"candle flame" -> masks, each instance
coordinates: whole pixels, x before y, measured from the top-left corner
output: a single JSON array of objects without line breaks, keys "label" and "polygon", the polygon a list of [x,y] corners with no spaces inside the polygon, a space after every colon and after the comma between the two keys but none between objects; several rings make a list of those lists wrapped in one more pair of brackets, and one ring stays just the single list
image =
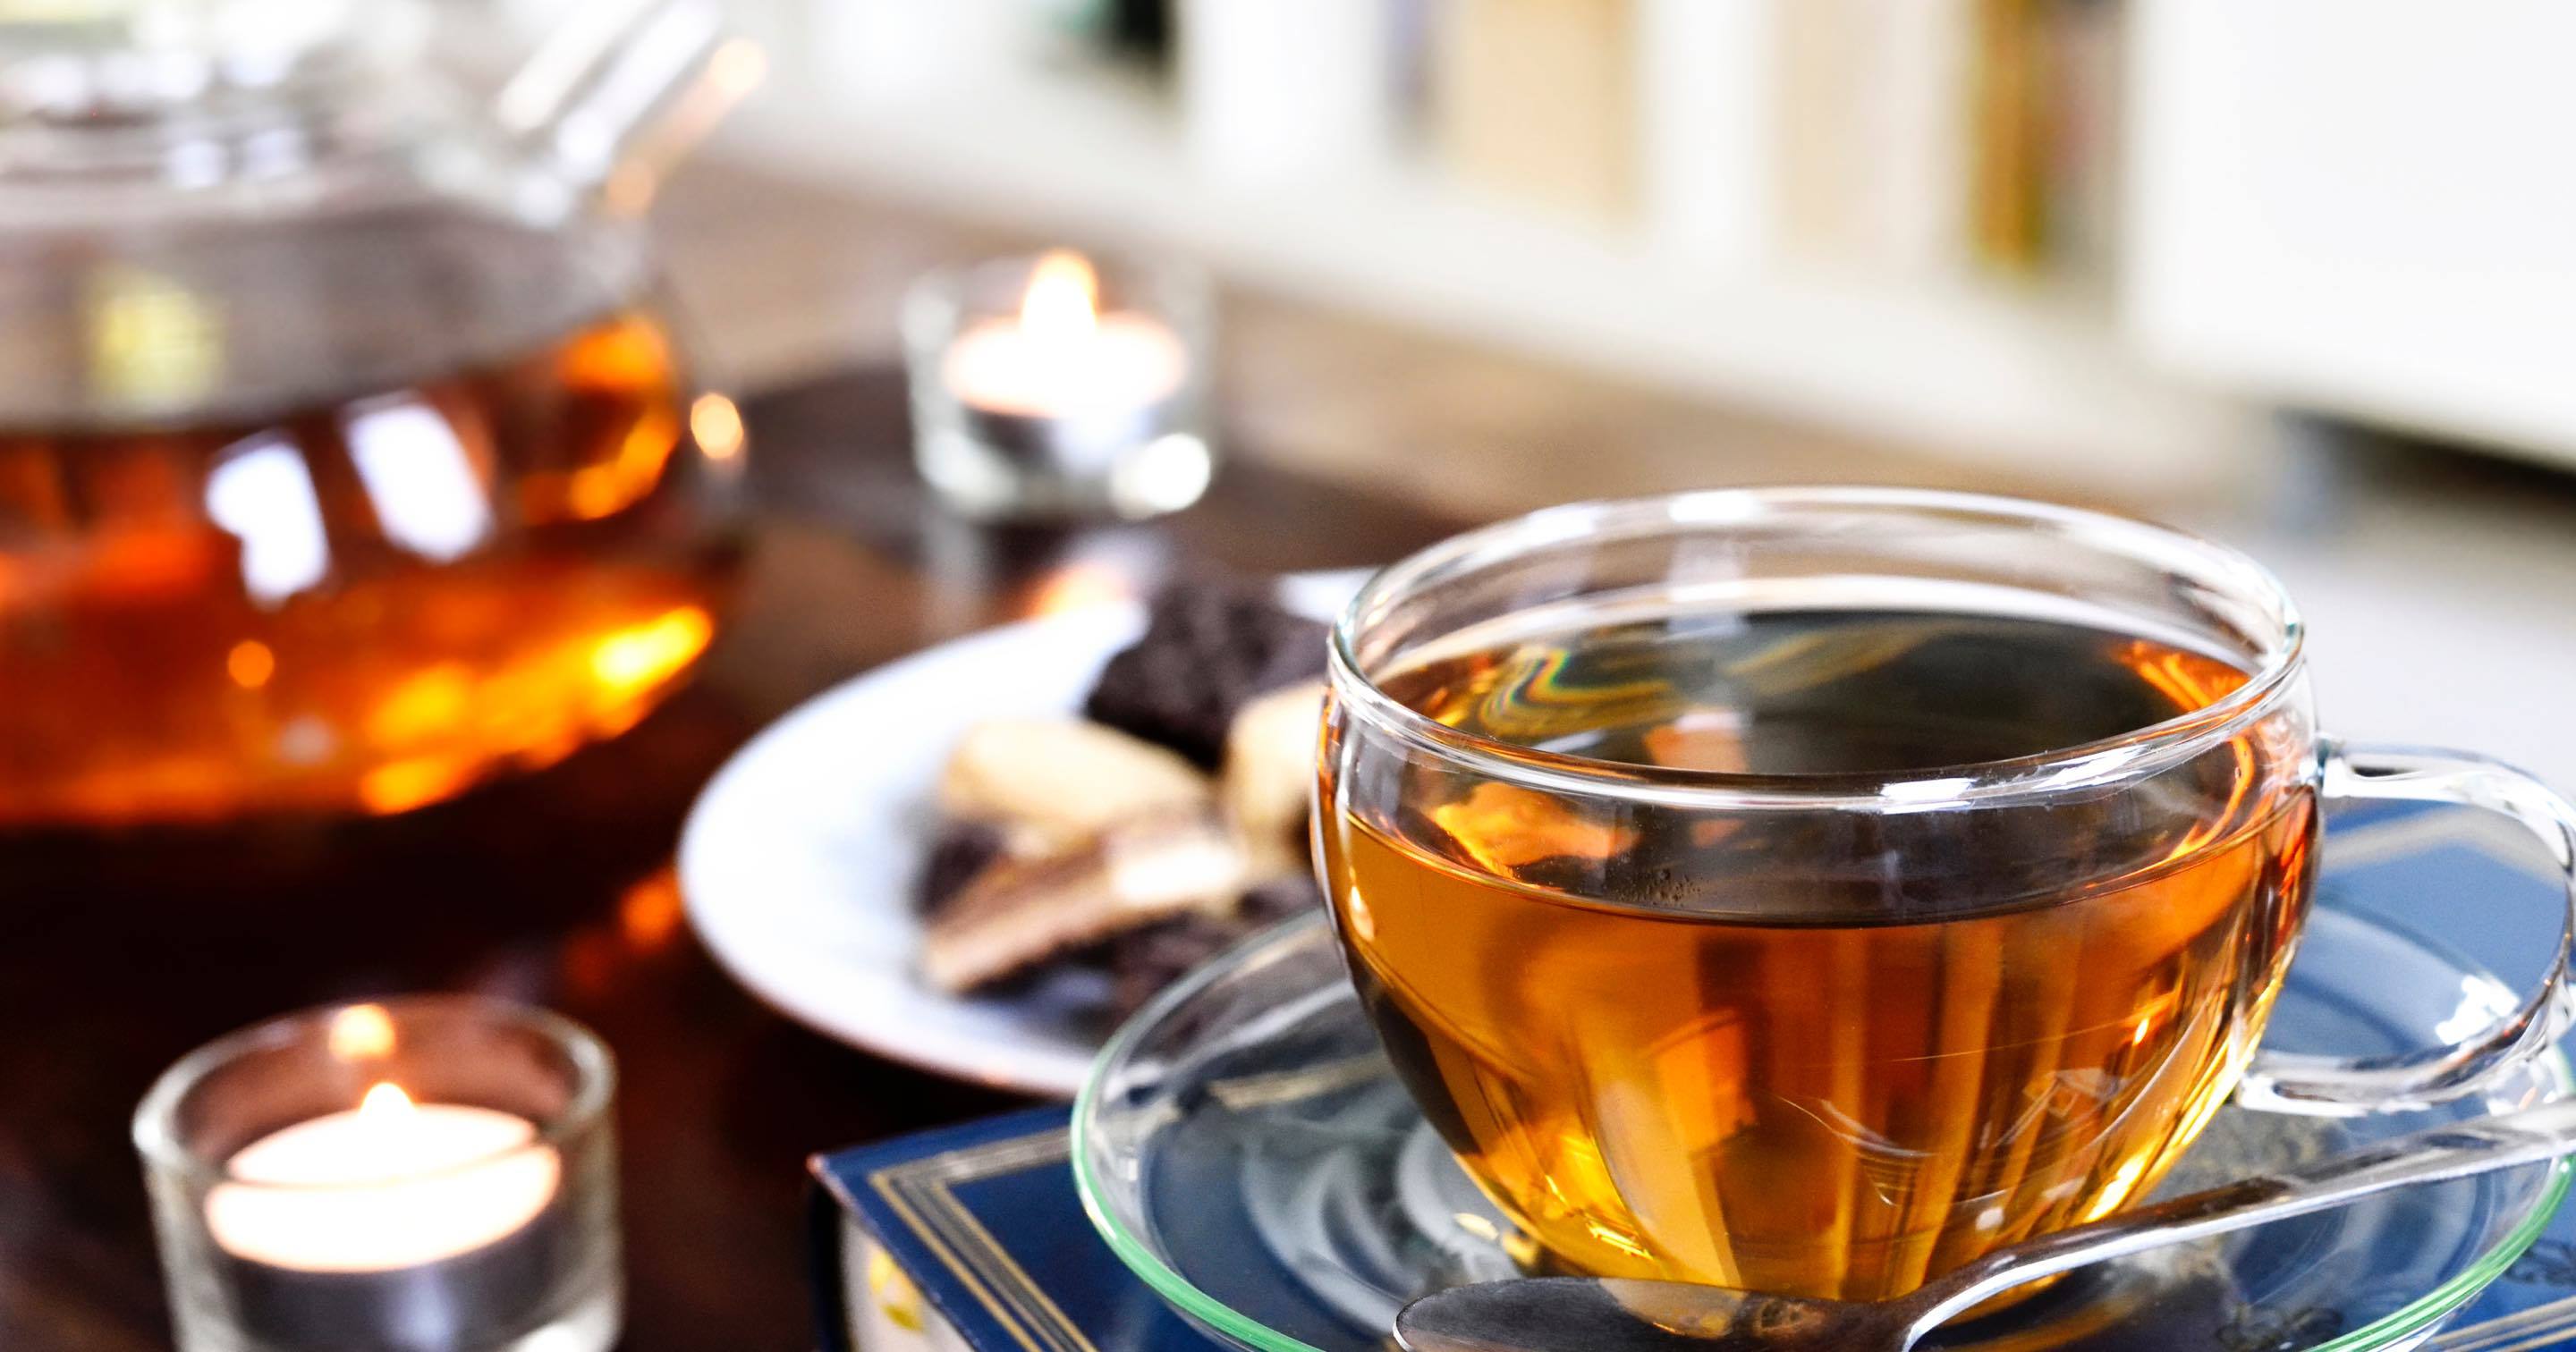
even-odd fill
[{"label": "candle flame", "polygon": [[1050,342],[1084,338],[1095,330],[1097,321],[1097,277],[1087,258],[1068,250],[1052,250],[1041,256],[1032,271],[1021,309],[1021,327],[1034,338]]},{"label": "candle flame", "polygon": [[363,1097],[358,1111],[365,1118],[376,1120],[390,1120],[399,1115],[407,1115],[413,1111],[414,1103],[410,1096],[398,1086],[390,1082],[379,1082],[370,1088]]},{"label": "candle flame", "polygon": [[359,1004],[343,1009],[333,1016],[327,1031],[327,1042],[332,1055],[342,1060],[366,1060],[384,1057],[392,1051],[396,1040],[396,1031],[389,1014],[380,1004]]},{"label": "candle flame", "polygon": [[720,462],[732,460],[739,454],[744,443],[744,426],[737,404],[720,393],[707,393],[692,402],[689,418],[690,431],[701,451],[708,459]]}]

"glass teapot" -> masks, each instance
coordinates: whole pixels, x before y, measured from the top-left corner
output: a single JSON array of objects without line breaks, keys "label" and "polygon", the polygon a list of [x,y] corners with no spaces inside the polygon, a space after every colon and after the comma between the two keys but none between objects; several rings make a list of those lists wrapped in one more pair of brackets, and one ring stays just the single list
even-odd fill
[{"label": "glass teapot", "polygon": [[404,0],[48,0],[0,8],[0,830],[319,812],[396,812],[442,798],[494,773],[546,764],[633,724],[695,666],[719,622],[731,561],[721,508],[744,447],[730,403],[696,394],[662,317],[635,214],[656,165],[748,75],[757,53],[724,44],[713,0],[579,0],[514,70],[484,60],[506,27],[496,16]]}]

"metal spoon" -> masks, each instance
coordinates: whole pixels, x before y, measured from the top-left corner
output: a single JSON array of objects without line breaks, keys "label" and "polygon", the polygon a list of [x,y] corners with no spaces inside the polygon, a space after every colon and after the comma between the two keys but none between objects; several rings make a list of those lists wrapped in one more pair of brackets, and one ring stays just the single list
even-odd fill
[{"label": "metal spoon", "polygon": [[2395,1188],[2452,1180],[2576,1153],[2576,1099],[2397,1137],[2321,1161],[2172,1199],[2000,1249],[1888,1302],[1866,1303],[1767,1295],[1680,1282],[1584,1278],[1511,1279],[1458,1287],[1413,1301],[1395,1318],[1395,1340],[1410,1352],[1903,1352],[1947,1319],[2011,1288],[2109,1259],[2341,1206]]}]

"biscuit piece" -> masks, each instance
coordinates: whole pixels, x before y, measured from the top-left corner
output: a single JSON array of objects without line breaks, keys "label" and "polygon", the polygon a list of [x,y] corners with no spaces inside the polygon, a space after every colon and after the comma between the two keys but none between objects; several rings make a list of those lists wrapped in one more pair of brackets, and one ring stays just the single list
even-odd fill
[{"label": "biscuit piece", "polygon": [[1091,718],[1176,751],[1204,768],[1218,767],[1236,711],[1259,695],[1321,675],[1326,663],[1326,626],[1280,608],[1264,589],[1230,582],[1177,585],[1155,599],[1145,635],[1110,659],[1097,680],[1083,711]]},{"label": "biscuit piece", "polygon": [[923,974],[934,984],[953,993],[975,990],[1109,936],[1179,915],[1230,911],[1249,877],[1245,853],[1231,832],[1206,813],[1145,818],[1112,829],[1088,845],[1035,859],[1006,858],[974,876],[928,924],[922,955]]},{"label": "biscuit piece", "polygon": [[1197,811],[1211,800],[1210,780],[1178,755],[1115,730],[1074,718],[993,720],[971,727],[950,757],[937,792],[941,808],[953,818],[991,824],[1005,832],[1012,855],[1031,855],[1071,848],[1119,824],[1145,816]]},{"label": "biscuit piece", "polygon": [[1266,694],[1245,705],[1235,718],[1228,735],[1220,791],[1221,801],[1253,855],[1256,872],[1262,875],[1305,872],[1309,864],[1308,821],[1316,783],[1316,762],[1324,689],[1321,682],[1306,682]]}]

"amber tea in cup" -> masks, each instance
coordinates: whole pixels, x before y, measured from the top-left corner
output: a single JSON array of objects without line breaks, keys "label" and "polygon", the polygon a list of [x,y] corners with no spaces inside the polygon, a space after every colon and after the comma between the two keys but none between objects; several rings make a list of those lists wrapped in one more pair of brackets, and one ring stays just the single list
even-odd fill
[{"label": "amber tea in cup", "polygon": [[[1994,1247],[2111,1212],[2153,1186],[2246,1075],[2308,904],[2321,792],[2374,768],[2319,754],[2288,604],[2257,567],[2212,545],[2112,517],[1953,495],[1810,490],[1722,494],[1559,510],[1462,538],[1391,569],[1362,594],[1337,635],[1321,834],[1328,891],[1356,985],[1400,1076],[1471,1174],[1561,1267],[1849,1299],[1889,1298]],[[2374,1071],[2312,1063],[2259,1074],[2264,1095],[2341,1111],[2453,1092],[2524,1047],[2525,1029],[2499,1029],[2485,1043]]]},{"label": "amber tea in cup", "polygon": [[[1969,904],[1937,917],[1886,893],[1875,850],[1840,851],[1803,823],[1597,819],[1530,788],[1458,781],[1385,826],[1352,821],[1331,858],[1354,969],[1406,1075],[1465,1144],[1468,1161],[1558,1255],[1589,1270],[1623,1271],[1645,1259],[1723,1284],[1868,1298],[1896,1294],[1994,1243],[2109,1210],[2159,1175],[2233,1085],[2285,965],[2287,939],[2306,898],[2312,797],[2293,775],[2265,794],[2229,794],[2237,764],[2282,753],[2247,741],[2184,776],[2188,803],[2136,829],[2079,808],[2039,840],[1955,845]],[[1619,763],[1676,769],[1819,775],[1963,766],[2112,737],[2192,712],[2246,679],[2243,671],[2189,650],[2077,625],[1894,612],[1765,614],[1711,633],[1619,626],[1511,641],[1382,679],[1388,694],[1461,731]],[[1568,895],[1564,883],[1616,872],[1635,877],[1633,910]]]}]

